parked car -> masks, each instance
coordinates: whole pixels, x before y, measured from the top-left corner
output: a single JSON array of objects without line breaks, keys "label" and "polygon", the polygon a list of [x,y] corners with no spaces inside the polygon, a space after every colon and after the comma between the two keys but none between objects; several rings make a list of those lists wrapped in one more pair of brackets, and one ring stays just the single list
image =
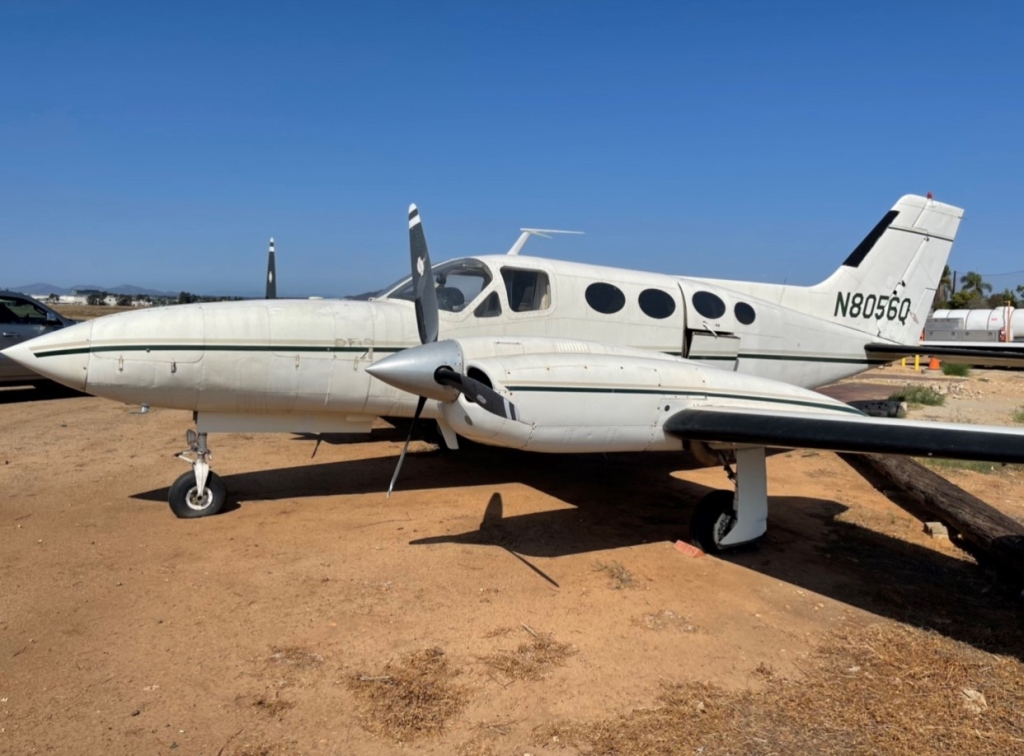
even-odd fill
[{"label": "parked car", "polygon": [[[76,321],[65,317],[51,308],[27,295],[8,291],[0,291],[0,350],[59,328],[74,324]],[[46,379],[36,373],[25,368],[0,354],[0,385],[44,383]]]}]

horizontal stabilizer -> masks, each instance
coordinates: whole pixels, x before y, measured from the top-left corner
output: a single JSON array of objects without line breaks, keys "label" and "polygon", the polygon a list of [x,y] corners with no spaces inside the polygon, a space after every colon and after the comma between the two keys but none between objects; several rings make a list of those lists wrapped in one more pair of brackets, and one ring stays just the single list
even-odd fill
[{"label": "horizontal stabilizer", "polygon": [[1009,343],[989,342],[973,345],[957,343],[944,343],[938,344],[925,342],[920,344],[904,345],[885,343],[870,343],[865,346],[867,357],[894,360],[915,355],[926,355],[936,357],[951,363],[999,367],[1024,367],[1024,343]]},{"label": "horizontal stabilizer", "polygon": [[1024,431],[1000,427],[900,420],[843,414],[832,415],[796,412],[768,412],[715,408],[692,408],[676,413],[665,422],[665,432],[684,439],[725,444],[811,449],[858,453],[877,453],[1010,463],[1024,463]]}]

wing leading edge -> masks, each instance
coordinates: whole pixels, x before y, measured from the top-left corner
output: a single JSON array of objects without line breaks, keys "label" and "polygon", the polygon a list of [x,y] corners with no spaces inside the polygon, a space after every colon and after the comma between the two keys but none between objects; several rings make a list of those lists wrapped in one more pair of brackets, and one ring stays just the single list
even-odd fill
[{"label": "wing leading edge", "polygon": [[753,410],[713,408],[693,408],[680,411],[665,421],[665,432],[685,439],[730,445],[751,445],[861,453],[878,453],[1011,463],[1024,463],[1024,434],[1011,428],[900,420],[850,415],[830,415],[796,412],[768,412]]}]

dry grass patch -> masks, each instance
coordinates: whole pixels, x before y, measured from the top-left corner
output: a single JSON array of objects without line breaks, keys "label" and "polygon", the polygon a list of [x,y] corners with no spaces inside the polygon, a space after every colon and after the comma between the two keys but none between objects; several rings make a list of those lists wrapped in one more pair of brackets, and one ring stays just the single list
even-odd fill
[{"label": "dry grass patch", "polygon": [[300,753],[294,746],[277,743],[270,743],[258,741],[251,742],[243,738],[242,742],[230,750],[221,749],[222,753],[230,754],[228,756],[294,756]]},{"label": "dry grass patch", "polygon": [[459,745],[455,752],[456,756],[496,756],[500,753],[507,753],[507,751],[499,751],[494,741],[507,737],[514,732],[519,723],[515,721],[495,721],[493,722],[479,722],[472,727],[475,732],[473,737]]},{"label": "dry grass patch", "polygon": [[689,617],[683,616],[666,609],[655,612],[645,614],[635,620],[636,624],[645,629],[654,631],[671,630],[687,633],[696,633],[700,629],[689,622]]},{"label": "dry grass patch", "polygon": [[528,641],[522,643],[513,651],[502,650],[481,658],[486,666],[509,680],[528,680],[535,681],[543,679],[551,669],[564,665],[569,657],[577,652],[575,646],[555,641],[549,633],[538,633],[528,630],[533,637]]},{"label": "dry grass patch", "polygon": [[294,701],[283,700],[276,694],[265,694],[257,696],[252,702],[252,706],[258,711],[272,717],[279,718],[287,711],[295,706]]},{"label": "dry grass patch", "polygon": [[322,665],[324,661],[324,656],[300,647],[271,647],[272,654],[269,659],[270,662],[298,669],[309,669],[316,668]]},{"label": "dry grass patch", "polygon": [[448,721],[460,713],[467,703],[466,689],[453,682],[460,672],[451,668],[442,649],[432,648],[412,653],[395,662],[389,662],[380,674],[359,674],[349,677],[348,686],[357,699],[359,713],[365,727],[370,731],[398,742],[407,742],[423,737],[441,734]]},{"label": "dry grass patch", "polygon": [[[309,649],[296,646],[275,647],[271,647],[271,654],[264,661],[260,676],[273,682],[273,686],[278,693],[283,689],[289,687],[307,688],[316,684],[322,677],[324,670],[324,656]],[[269,712],[276,715],[280,710]],[[270,709],[274,709],[276,705],[272,705]]]},{"label": "dry grass patch", "polygon": [[611,587],[618,590],[635,587],[634,576],[626,567],[617,561],[613,561],[609,563],[597,562],[594,567],[595,571],[605,572],[611,580]]},{"label": "dry grass patch", "polygon": [[828,754],[911,753],[1020,753],[1024,748],[1024,665],[1016,658],[992,655],[932,633],[896,625],[883,625],[835,635],[820,651],[807,680],[793,681],[777,677],[766,664],[754,671],[763,682],[763,689],[734,692],[703,683],[666,684],[655,708],[637,710],[610,720],[556,726],[547,735],[596,755],[637,756],[672,753],[728,754],[824,753]]}]

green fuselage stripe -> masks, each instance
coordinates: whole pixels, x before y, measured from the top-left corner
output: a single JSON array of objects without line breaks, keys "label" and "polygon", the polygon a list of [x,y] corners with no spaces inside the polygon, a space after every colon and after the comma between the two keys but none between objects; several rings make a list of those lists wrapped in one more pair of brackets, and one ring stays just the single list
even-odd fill
[{"label": "green fuselage stripe", "polygon": [[232,344],[223,345],[187,344],[175,345],[116,345],[80,347],[36,352],[35,356],[39,358],[91,353],[134,352],[198,351],[209,352],[253,352],[352,353],[361,354],[371,351],[375,353],[392,353],[401,351],[411,346],[321,346],[299,345],[254,345]]},{"label": "green fuselage stripe", "polygon": [[[376,353],[395,353],[417,345],[388,346],[304,345],[282,344],[278,345],[254,344],[124,344],[75,347],[63,349],[42,350],[34,354],[39,358],[94,353],[133,352],[199,351],[210,352],[266,352],[342,354],[349,353],[363,354],[369,351]],[[737,359],[853,364],[886,364],[892,361],[881,358],[855,357],[831,357],[827,356],[759,353],[741,353],[735,357],[724,355],[693,355],[687,358],[694,361],[733,361]],[[679,352],[670,351],[662,353],[683,357]]]}]

